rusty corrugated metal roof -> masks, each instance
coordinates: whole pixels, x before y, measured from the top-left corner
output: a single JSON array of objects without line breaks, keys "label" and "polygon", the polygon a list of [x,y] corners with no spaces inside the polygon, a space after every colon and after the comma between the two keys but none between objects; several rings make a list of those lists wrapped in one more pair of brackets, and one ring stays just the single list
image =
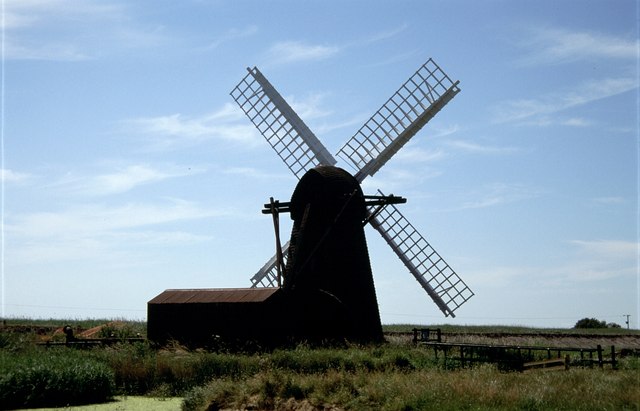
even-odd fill
[{"label": "rusty corrugated metal roof", "polygon": [[238,288],[234,289],[172,289],[166,290],[148,302],[150,304],[170,304],[193,303],[237,303],[260,302],[264,301],[276,292],[279,288]]}]

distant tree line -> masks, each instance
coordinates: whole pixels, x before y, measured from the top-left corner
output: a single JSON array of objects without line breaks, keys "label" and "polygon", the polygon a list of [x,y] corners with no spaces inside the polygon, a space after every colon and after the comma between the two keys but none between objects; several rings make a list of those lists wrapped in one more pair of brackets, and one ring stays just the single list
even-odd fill
[{"label": "distant tree line", "polygon": [[612,323],[608,323],[605,321],[601,321],[594,318],[583,318],[577,322],[573,328],[578,329],[583,329],[606,328],[621,328],[620,324]]}]

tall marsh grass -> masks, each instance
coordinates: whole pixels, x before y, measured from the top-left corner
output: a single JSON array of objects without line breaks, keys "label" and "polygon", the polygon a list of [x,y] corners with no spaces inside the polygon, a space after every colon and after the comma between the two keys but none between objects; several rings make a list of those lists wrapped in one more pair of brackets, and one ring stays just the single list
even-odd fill
[{"label": "tall marsh grass", "polygon": [[476,368],[456,371],[446,371],[438,369],[426,369],[407,372],[396,370],[367,372],[363,370],[352,372],[334,370],[318,374],[303,374],[273,370],[261,372],[246,380],[237,380],[226,378],[213,380],[205,386],[194,389],[185,396],[182,410],[191,411],[214,409],[295,409],[296,405],[299,409],[400,410],[565,410],[637,410],[640,403],[637,374],[628,372],[579,369],[560,372],[525,374],[500,372],[494,366],[485,365]]},{"label": "tall marsh grass", "polygon": [[114,373],[107,365],[102,362],[72,352],[50,353],[33,351],[30,355],[0,352],[0,409],[11,409],[25,407],[64,406],[80,404],[104,402],[110,399],[114,393]]}]

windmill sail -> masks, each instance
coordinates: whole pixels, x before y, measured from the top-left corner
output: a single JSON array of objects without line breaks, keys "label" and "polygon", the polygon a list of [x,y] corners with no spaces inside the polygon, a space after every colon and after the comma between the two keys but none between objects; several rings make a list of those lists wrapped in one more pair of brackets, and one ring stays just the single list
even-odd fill
[{"label": "windmill sail", "polygon": [[[474,294],[464,282],[427,241],[400,212],[394,205],[390,204],[376,210],[370,224],[378,231],[423,288],[445,315],[455,317],[454,311],[474,295]],[[379,189],[379,195],[383,195]]]},{"label": "windmill sail", "polygon": [[[230,93],[232,97],[295,176],[299,179],[308,170],[318,165],[333,165],[337,162],[315,135],[259,70],[255,67],[248,69],[248,73]],[[252,287],[271,287],[277,285],[277,259],[275,255],[251,278]],[[282,254],[286,262],[289,241],[282,248]]]},{"label": "windmill sail", "polygon": [[[271,258],[265,264],[251,279],[252,288],[259,287],[278,287],[277,258],[277,253]],[[285,266],[288,258],[289,240],[282,247],[282,255],[284,264]]]},{"label": "windmill sail", "polygon": [[459,92],[458,81],[454,82],[447,76],[433,60],[429,59],[426,63],[421,66],[358,131],[338,152],[337,156],[353,166],[357,172],[356,177],[360,182],[368,175],[372,175],[378,170]]},{"label": "windmill sail", "polygon": [[253,69],[247,69],[248,73],[233,90],[230,94],[279,156],[298,179],[308,170],[318,165],[334,165],[336,161],[314,134],[255,66]]},{"label": "windmill sail", "polygon": [[[458,81],[453,82],[433,60],[429,58],[359,130],[338,152],[337,156],[351,165],[356,172],[355,177],[360,183],[366,176],[375,173],[460,91]],[[298,179],[308,170],[318,165],[333,165],[337,162],[258,69],[254,67],[230,94]],[[369,223],[378,231],[419,283],[445,315],[455,317],[454,311],[475,294],[398,210],[394,205],[388,205],[382,208],[370,209]],[[252,287],[277,285],[277,260],[274,255],[251,279]],[[289,242],[283,248],[283,253],[286,258]]]}]

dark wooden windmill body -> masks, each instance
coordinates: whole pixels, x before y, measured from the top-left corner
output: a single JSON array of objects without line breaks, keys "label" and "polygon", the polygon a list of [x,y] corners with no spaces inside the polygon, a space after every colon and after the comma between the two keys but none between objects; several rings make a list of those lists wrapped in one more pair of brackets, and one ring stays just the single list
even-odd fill
[{"label": "dark wooden windmill body", "polygon": [[[367,215],[364,195],[357,180],[343,169],[331,166],[318,166],[304,174],[293,193],[289,207],[293,224],[283,285],[285,291],[299,301],[298,305],[304,305],[302,323],[307,315],[315,317],[317,322],[323,319],[328,323],[321,328],[326,332],[360,340],[381,340],[382,333],[375,290],[363,224]],[[326,314],[324,307],[331,309]]]}]

